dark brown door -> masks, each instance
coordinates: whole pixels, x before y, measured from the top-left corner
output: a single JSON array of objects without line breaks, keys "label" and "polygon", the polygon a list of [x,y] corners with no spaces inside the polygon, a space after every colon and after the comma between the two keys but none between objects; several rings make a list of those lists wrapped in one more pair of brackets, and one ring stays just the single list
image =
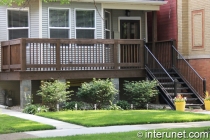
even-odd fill
[{"label": "dark brown door", "polygon": [[121,20],[120,23],[120,30],[121,28],[120,33],[120,38],[123,39],[140,39],[140,21],[138,20]]},{"label": "dark brown door", "polygon": [[[120,23],[120,38],[123,39],[140,39],[140,21],[138,20],[121,20]],[[137,63],[139,61],[138,58],[138,46],[136,45],[125,45],[121,44],[120,49],[121,55],[120,53],[121,59],[121,63]]]}]

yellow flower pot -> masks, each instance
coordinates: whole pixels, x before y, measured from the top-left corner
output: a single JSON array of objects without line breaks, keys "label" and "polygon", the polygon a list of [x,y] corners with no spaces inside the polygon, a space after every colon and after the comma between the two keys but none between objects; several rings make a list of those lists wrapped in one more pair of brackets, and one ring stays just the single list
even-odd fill
[{"label": "yellow flower pot", "polygon": [[208,100],[204,100],[205,107],[205,111],[206,110],[210,111],[210,101]]},{"label": "yellow flower pot", "polygon": [[186,102],[175,102],[175,106],[177,111],[185,111],[185,108]]}]

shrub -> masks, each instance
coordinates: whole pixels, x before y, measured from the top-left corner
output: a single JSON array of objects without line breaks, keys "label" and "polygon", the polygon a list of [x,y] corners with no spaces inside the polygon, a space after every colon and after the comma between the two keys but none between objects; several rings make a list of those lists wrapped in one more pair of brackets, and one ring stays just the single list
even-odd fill
[{"label": "shrub", "polygon": [[49,110],[49,108],[44,105],[34,104],[30,104],[26,105],[26,106],[23,111],[24,113],[31,114],[35,114],[39,112],[48,112]]},{"label": "shrub", "polygon": [[37,93],[38,96],[39,94],[42,98],[42,101],[44,105],[48,106],[50,111],[55,111],[56,109],[57,104],[58,104],[67,100],[70,100],[70,93],[73,91],[65,91],[70,87],[70,83],[69,82],[67,83],[61,82],[57,80],[53,80],[55,81],[42,81],[39,92],[38,90]]},{"label": "shrub", "polygon": [[126,81],[125,80],[124,89],[129,96],[132,104],[133,104],[135,108],[145,108],[147,103],[149,103],[153,97],[155,97],[158,93],[159,92],[155,89],[157,85],[157,81],[153,80],[153,81],[144,80],[142,81],[134,81],[130,82]]},{"label": "shrub", "polygon": [[117,106],[119,106],[123,109],[126,110],[130,109],[130,105],[127,101],[123,100],[121,100],[117,102]]},{"label": "shrub", "polygon": [[29,105],[25,105],[27,106],[23,109],[23,113],[32,114],[36,114],[38,111],[38,107],[36,105],[32,104],[27,104]]},{"label": "shrub", "polygon": [[65,110],[75,110],[76,108],[75,109],[75,104],[77,104],[77,111],[78,110],[83,110],[84,103],[83,102],[71,101],[69,102],[65,102],[63,107],[61,107]]},{"label": "shrub", "polygon": [[97,79],[93,79],[93,81],[89,83],[83,83],[81,87],[81,88],[78,89],[77,96],[83,101],[92,105],[93,108],[94,104],[97,104],[97,108],[100,109],[104,106],[108,105],[110,101],[112,102],[114,98],[114,95],[118,92],[115,88],[113,83],[111,79],[101,80],[102,79],[95,80]]}]

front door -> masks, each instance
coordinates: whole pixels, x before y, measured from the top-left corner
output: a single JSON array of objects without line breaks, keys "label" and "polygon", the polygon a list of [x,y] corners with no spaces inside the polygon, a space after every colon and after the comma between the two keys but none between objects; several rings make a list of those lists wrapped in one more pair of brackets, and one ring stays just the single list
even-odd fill
[{"label": "front door", "polygon": [[[120,20],[120,39],[140,39],[140,20]],[[125,45],[121,44],[120,49],[120,57],[121,63],[137,63],[138,61],[138,46],[136,45]]]},{"label": "front door", "polygon": [[120,38],[123,39],[140,39],[140,21],[138,20],[120,20]]}]

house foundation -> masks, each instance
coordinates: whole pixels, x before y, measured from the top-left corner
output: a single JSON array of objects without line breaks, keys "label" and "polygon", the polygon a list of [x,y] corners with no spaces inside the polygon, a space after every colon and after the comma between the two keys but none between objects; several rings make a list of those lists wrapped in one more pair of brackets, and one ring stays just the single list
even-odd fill
[{"label": "house foundation", "polygon": [[24,80],[20,81],[20,107],[23,108],[28,104],[32,102],[32,81],[30,80]]}]

